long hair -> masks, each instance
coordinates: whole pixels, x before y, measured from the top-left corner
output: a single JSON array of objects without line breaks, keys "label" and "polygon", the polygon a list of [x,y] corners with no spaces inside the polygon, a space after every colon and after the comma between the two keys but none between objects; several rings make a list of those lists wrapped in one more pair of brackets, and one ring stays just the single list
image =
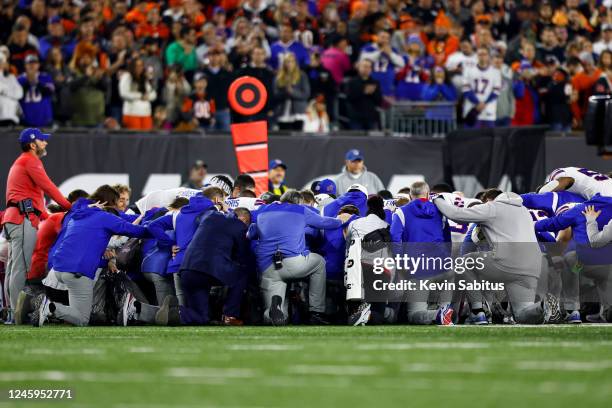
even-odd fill
[{"label": "long hair", "polygon": [[[283,60],[276,79],[278,86],[282,88],[295,85],[300,81],[300,70],[295,57],[293,53],[288,53]],[[292,59],[295,63],[293,69],[289,69],[287,66],[288,59]]]},{"label": "long hair", "polygon": [[129,63],[129,72],[132,78],[132,82],[136,84],[138,92],[142,93],[142,94],[146,93],[146,85],[147,81],[146,74],[146,67],[143,67],[143,71],[139,74],[136,73],[136,67],[138,62],[143,62],[139,57],[132,59]]}]

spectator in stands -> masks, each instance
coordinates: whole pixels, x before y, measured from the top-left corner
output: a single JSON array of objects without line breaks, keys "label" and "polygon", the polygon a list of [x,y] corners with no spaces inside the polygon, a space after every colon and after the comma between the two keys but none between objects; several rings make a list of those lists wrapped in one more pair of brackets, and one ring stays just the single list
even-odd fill
[{"label": "spectator in stands", "polygon": [[110,46],[107,53],[108,61],[109,65],[106,70],[106,74],[109,78],[110,82],[110,93],[107,98],[108,106],[107,110],[112,117],[122,124],[123,98],[120,93],[119,84],[121,76],[129,70],[130,49],[129,51],[125,35],[126,30],[124,26],[119,26],[112,34]]},{"label": "spectator in stands", "polygon": [[158,39],[153,37],[145,37],[143,43],[143,47],[141,51],[140,56],[145,66],[146,74],[150,80],[154,89],[160,94],[161,88],[161,83],[164,77],[164,68],[161,56],[160,55],[160,43]]},{"label": "spectator in stands", "polygon": [[57,15],[49,19],[48,26],[48,34],[40,39],[40,47],[39,49],[40,55],[43,60],[47,59],[49,51],[54,47],[60,47],[62,53],[65,58],[70,58],[74,50],[76,44],[73,38],[65,34],[65,30],[60,16]]},{"label": "spectator in stands", "polygon": [[206,77],[202,74],[195,74],[194,90],[187,102],[185,109],[188,109],[189,116],[196,126],[201,128],[208,129],[214,125],[215,103],[207,92],[207,88],[208,82]]},{"label": "spectator in stands", "polygon": [[612,51],[612,24],[606,23],[607,24],[602,24],[601,29],[601,39],[593,44],[593,51],[598,57],[603,51],[607,50]]},{"label": "spectator in stands", "polygon": [[23,96],[23,90],[16,78],[9,70],[9,65],[7,57],[4,53],[0,53],[0,126],[10,126],[17,125],[19,122],[18,111],[19,113],[19,101]]},{"label": "spectator in stands", "polygon": [[280,36],[278,41],[271,45],[271,49],[270,66],[274,69],[278,69],[280,68],[285,57],[291,53],[294,57],[300,68],[305,68],[309,63],[309,55],[307,50],[302,43],[295,41],[294,33],[291,25],[286,24],[280,27]]},{"label": "spectator in stands", "polygon": [[[601,95],[612,94],[612,67],[609,66],[605,68],[600,64],[602,71],[599,78],[595,83],[592,90],[592,95]],[[604,57],[609,58],[605,52],[602,56],[603,61]]]},{"label": "spectator in stands", "polygon": [[103,69],[94,66],[94,60],[96,53],[96,47],[86,43],[81,43],[76,48],[70,65],[71,73],[67,83],[70,90],[70,98],[72,105],[72,116],[71,121],[74,126],[95,127],[101,125],[105,118],[105,98],[109,91],[109,79],[105,74]]},{"label": "spectator in stands", "polygon": [[55,89],[52,109],[55,121],[56,121],[62,124],[71,117],[70,91],[66,84],[67,79],[70,75],[70,71],[67,65],[65,64],[64,55],[59,47],[53,47],[48,53],[45,69],[51,76]]},{"label": "spectator in stands", "polygon": [[459,49],[459,39],[453,35],[448,33],[451,27],[450,21],[443,11],[438,13],[438,14],[434,23],[434,37],[427,45],[427,52],[434,58],[436,65],[444,65],[448,57]]},{"label": "spectator in stands", "polygon": [[260,45],[255,45],[250,53],[250,61],[248,65],[242,68],[237,72],[236,77],[244,76],[245,75],[254,77],[261,81],[267,90],[268,94],[266,105],[261,111],[253,116],[253,120],[264,120],[271,119],[273,115],[273,108],[274,96],[273,92],[275,77],[274,72],[266,65],[266,53],[264,47]]},{"label": "spectator in stands", "polygon": [[15,24],[7,44],[9,48],[11,57],[10,63],[15,66],[18,72],[22,73],[25,68],[24,64],[26,56],[30,54],[38,55],[38,51],[35,46],[34,46],[28,42],[28,29],[22,24]]},{"label": "spectator in stands", "polygon": [[327,111],[327,109],[324,95],[318,95],[315,99],[311,100],[307,107],[303,131],[309,133],[328,133],[330,130],[330,120]]},{"label": "spectator in stands", "polygon": [[381,29],[376,34],[376,41],[365,46],[362,50],[359,59],[361,60],[366,59],[372,61],[372,78],[379,82],[382,95],[386,96],[393,97],[395,88],[394,84],[396,71],[402,69],[407,61],[399,54],[397,50],[392,49],[390,42],[390,33],[385,29]]},{"label": "spectator in stands", "polygon": [[579,71],[573,76],[571,81],[574,94],[571,107],[573,115],[577,125],[581,126],[584,115],[585,115],[588,103],[588,99],[592,94],[592,90],[594,85],[600,77],[602,72],[600,69],[595,66],[591,53],[585,52],[580,54],[579,58],[583,69]]},{"label": "spectator in stands", "polygon": [[169,29],[166,24],[162,22],[159,9],[158,7],[151,7],[146,14],[146,21],[142,22],[136,27],[135,34],[137,39],[149,37],[155,38],[164,42],[168,40],[170,33]]},{"label": "spectator in stands", "polygon": [[397,100],[420,100],[423,86],[429,79],[430,71],[434,64],[433,58],[425,53],[424,46],[418,35],[411,35],[408,39],[406,44],[407,54],[407,60],[406,64],[396,75],[397,83],[395,89],[395,95]]},{"label": "spectator in stands", "polygon": [[543,28],[540,34],[541,41],[537,49],[537,59],[540,61],[545,61],[547,56],[553,56],[560,62],[564,61],[565,57],[565,48],[558,45],[558,40],[553,27],[549,26]]},{"label": "spectator in stands", "polygon": [[[351,64],[350,59],[346,51],[349,44],[347,38],[333,33],[330,37],[329,42],[333,45],[322,52],[321,59],[321,63],[331,74],[337,86],[341,86],[346,73],[351,70]],[[331,4],[333,7],[333,3],[329,3],[328,8]]]},{"label": "spectator in stands", "polygon": [[496,126],[499,127],[503,127],[510,126],[511,121],[515,114],[515,100],[513,86],[513,71],[504,61],[504,48],[499,48],[494,52],[493,59],[493,66],[500,71],[502,80],[499,96],[497,101]]},{"label": "spectator in stands", "polygon": [[468,36],[461,39],[459,46],[459,50],[449,55],[444,65],[451,80],[457,89],[461,89],[461,75],[464,70],[476,67],[478,60],[472,44]]},{"label": "spectator in stands", "polygon": [[130,61],[128,72],[124,72],[119,79],[119,92],[123,102],[123,107],[122,111],[123,117],[123,126],[129,129],[142,130],[149,130],[153,128],[152,113],[152,103],[157,98],[157,94],[145,70],[145,66],[143,60],[139,58],[135,58]]},{"label": "spectator in stands", "polygon": [[308,77],[310,89],[310,98],[313,99],[321,95],[324,97],[323,103],[328,109],[327,113],[329,117],[333,117],[333,108],[336,98],[336,91],[337,87],[330,72],[321,63],[320,54],[318,50],[314,50],[310,57],[310,63],[305,72]]},{"label": "spectator in stands", "polygon": [[310,88],[307,76],[300,70],[295,57],[292,53],[288,53],[283,59],[282,63],[275,80],[274,89],[274,93],[276,100],[276,115],[278,124],[281,129],[301,130],[303,126],[304,117],[310,92]]},{"label": "spectator in stands", "polygon": [[429,83],[422,88],[421,99],[425,101],[449,101],[453,102],[457,100],[457,93],[454,87],[447,78],[444,68],[436,66],[433,70]]},{"label": "spectator in stands", "polygon": [[187,26],[183,26],[180,31],[180,37],[169,45],[166,49],[165,53],[166,63],[171,66],[177,64],[182,68],[186,76],[190,78],[198,67],[198,63],[195,51],[196,39],[196,30]]},{"label": "spectator in stands", "polygon": [[214,103],[214,122],[212,123],[214,130],[229,131],[230,127],[230,117],[229,106],[227,96],[227,91],[233,79],[233,75],[227,68],[227,56],[222,46],[217,46],[210,49],[208,54],[209,58],[208,66],[205,67],[202,72],[206,77],[208,81],[208,90],[207,92]]},{"label": "spectator in stands", "polygon": [[570,106],[572,91],[569,74],[561,67],[557,67],[554,72],[551,81],[548,85],[543,98],[546,120],[552,130],[566,132],[571,130],[572,118]]},{"label": "spectator in stands", "polygon": [[3,3],[3,7],[0,8],[0,27],[5,27],[6,29],[0,30],[0,43],[6,44],[11,34],[11,30],[7,28],[9,28],[13,26],[17,17],[19,9],[16,6],[16,0],[8,0]]},{"label": "spectator in stands", "polygon": [[347,86],[347,110],[350,128],[354,130],[376,130],[380,128],[380,116],[378,110],[382,104],[382,95],[379,83],[371,77],[373,63],[370,60],[364,59],[358,62],[357,68],[358,76],[350,80]]},{"label": "spectator in stands", "polygon": [[179,64],[170,67],[168,77],[165,83],[164,90],[164,94],[163,98],[166,106],[168,118],[169,121],[174,124],[178,121],[184,99],[190,95],[191,91],[191,86],[185,77],[181,66]]},{"label": "spectator in stands", "polygon": [[605,71],[611,69],[612,67],[612,51],[610,50],[604,50],[599,56],[599,58],[598,65],[601,71]]},{"label": "spectator in stands", "polygon": [[497,105],[497,100],[501,87],[501,74],[498,70],[491,66],[489,48],[482,47],[477,50],[478,63],[476,68],[468,69],[464,74],[464,80],[462,90],[464,98],[464,105],[463,112],[466,125],[478,128],[489,127],[493,127],[496,119]]},{"label": "spectator in stands", "polygon": [[202,27],[201,36],[202,40],[200,44],[196,49],[196,54],[199,66],[208,65],[210,52],[214,48],[218,48],[223,46],[223,44],[217,36],[216,32],[215,27],[212,23],[207,23]]},{"label": "spectator in stands", "polygon": [[538,92],[535,86],[536,80],[538,73],[528,60],[523,60],[520,64],[516,73],[516,78],[513,84],[513,92],[516,100],[515,104],[516,110],[511,122],[513,126],[523,126],[535,124],[539,122],[539,97]]},{"label": "spectator in stands", "polygon": [[28,126],[39,127],[43,127],[50,126],[53,121],[52,100],[54,95],[55,89],[51,76],[45,72],[40,72],[40,63],[36,55],[30,54],[25,59],[25,72],[19,76],[18,80],[23,89],[24,96],[21,100],[21,107],[23,114],[23,124]]}]

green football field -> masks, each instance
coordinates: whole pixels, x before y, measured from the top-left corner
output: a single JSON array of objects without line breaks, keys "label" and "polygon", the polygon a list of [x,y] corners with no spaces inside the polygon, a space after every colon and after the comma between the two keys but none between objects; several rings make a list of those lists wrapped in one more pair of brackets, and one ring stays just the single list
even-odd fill
[{"label": "green football field", "polygon": [[[145,327],[122,328],[18,327],[0,327],[0,407],[102,407],[106,408],[211,407],[431,407],[612,407],[612,327],[584,325],[580,327],[558,326],[530,327],[505,326],[483,327],[420,327],[398,326],[372,327],[245,327],[167,328]],[[73,399],[60,401],[9,400],[10,389],[71,389]]]}]

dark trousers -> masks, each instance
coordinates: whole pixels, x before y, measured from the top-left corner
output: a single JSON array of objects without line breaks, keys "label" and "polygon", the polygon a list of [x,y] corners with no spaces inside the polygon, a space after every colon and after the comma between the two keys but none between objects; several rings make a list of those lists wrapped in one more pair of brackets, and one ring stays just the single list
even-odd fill
[{"label": "dark trousers", "polygon": [[[203,325],[209,323],[209,297],[210,291],[213,286],[224,286],[221,282],[215,278],[205,273],[191,270],[182,270],[180,273],[181,285],[183,289],[184,301],[184,305],[180,307],[181,322],[186,325]],[[241,301],[246,285],[246,279],[242,279],[228,287],[223,312],[226,316],[238,317],[240,313],[240,307]]]}]

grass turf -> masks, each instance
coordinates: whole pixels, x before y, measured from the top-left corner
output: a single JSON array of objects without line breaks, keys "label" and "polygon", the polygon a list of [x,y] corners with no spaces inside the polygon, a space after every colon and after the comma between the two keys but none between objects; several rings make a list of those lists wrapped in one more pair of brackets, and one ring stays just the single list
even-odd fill
[{"label": "grass turf", "polygon": [[[161,407],[403,407],[610,407],[612,403],[612,326],[579,327],[559,326],[529,327],[425,327],[403,326],[366,327],[285,327],[206,328],[106,327],[75,328],[65,327],[0,327],[0,407],[156,408]],[[72,389],[74,399],[59,401],[8,400],[8,389],[34,389]]]}]

